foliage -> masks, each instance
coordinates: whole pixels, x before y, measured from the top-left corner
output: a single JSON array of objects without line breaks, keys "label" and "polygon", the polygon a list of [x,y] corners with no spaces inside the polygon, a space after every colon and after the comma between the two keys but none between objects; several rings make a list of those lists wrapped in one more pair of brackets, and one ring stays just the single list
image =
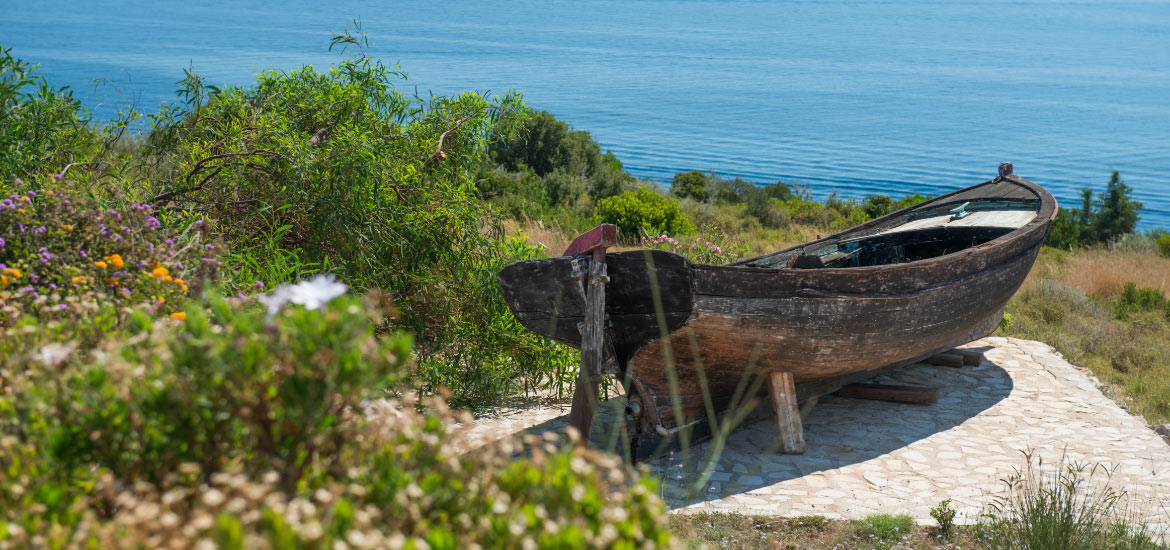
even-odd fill
[{"label": "foliage", "polygon": [[[509,172],[521,172],[530,170],[549,185],[558,184],[548,178],[556,175],[562,178],[574,178],[583,183],[579,186],[594,200],[616,195],[631,185],[633,178],[624,172],[620,161],[609,150],[604,153],[588,132],[571,130],[568,124],[557,119],[547,111],[511,115],[522,126],[517,130],[498,132],[490,145],[490,153],[493,160]],[[574,195],[554,192],[549,195],[549,205],[563,204]]]},{"label": "foliage", "polygon": [[0,351],[7,355],[30,351],[43,342],[53,341],[53,335],[61,333],[71,335],[71,345],[86,348],[95,344],[102,335],[115,329],[126,316],[123,308],[140,304],[152,315],[164,316],[183,309],[184,304],[217,270],[221,248],[204,240],[206,225],[201,219],[190,222],[174,220],[153,211],[149,205],[135,204],[120,208],[105,208],[94,198],[59,180],[60,175],[17,184],[9,196],[0,201],[0,316],[0,327],[8,335],[0,341]]},{"label": "foliage", "polygon": [[1159,253],[1163,256],[1170,258],[1170,233],[1164,233],[1156,238],[1156,243]]},{"label": "foliage", "polygon": [[346,287],[323,278],[280,289],[260,300],[268,307],[211,297],[208,312],[190,306],[185,320],[152,322],[147,314],[136,314],[137,328],[128,340],[109,342],[105,352],[87,360],[75,354],[41,354],[3,373],[13,385],[0,398],[0,548],[39,546],[59,548],[198,548],[213,543],[222,548],[335,548],[340,543],[363,547],[504,548],[656,548],[670,545],[665,512],[652,484],[625,470],[618,457],[532,437],[520,443],[509,440],[464,455],[467,443],[448,427],[469,417],[454,415],[440,397],[419,404],[408,393],[397,399],[377,399],[409,374],[410,338],[400,333],[375,337],[373,321],[384,314],[377,293],[361,299],[336,295]]},{"label": "foliage", "polygon": [[[515,94],[490,99],[471,92],[455,97],[415,98],[396,90],[394,81],[402,76],[359,50],[323,72],[311,67],[288,72],[264,72],[251,87],[212,88],[191,72],[180,84],[181,105],[171,106],[157,117],[143,153],[152,181],[151,203],[179,215],[204,214],[217,219],[216,234],[232,246],[227,261],[233,289],[252,288],[256,281],[273,285],[327,270],[359,289],[381,288],[393,297],[398,309],[388,328],[411,331],[416,336],[424,389],[451,388],[454,402],[462,405],[489,404],[520,388],[556,385],[571,362],[571,353],[524,330],[505,307],[494,280],[498,269],[531,253],[504,241],[497,220],[476,197],[475,175],[487,161],[488,139],[522,120],[523,105]],[[344,35],[334,42],[365,47],[361,40]]]},{"label": "foliage", "polygon": [[686,256],[691,262],[712,265],[718,265],[736,261],[747,254],[747,249],[743,246],[730,241],[726,235],[711,227],[704,227],[702,233],[710,235],[714,242],[701,236],[682,236],[677,239],[664,234],[652,237],[647,237],[642,240],[641,245],[646,248],[665,250]]},{"label": "foliage", "polygon": [[61,171],[68,163],[82,162],[97,152],[102,145],[101,140],[91,123],[88,114],[68,88],[52,88],[42,76],[36,74],[36,66],[11,55],[11,49],[0,48],[0,178],[26,178],[50,170]]},{"label": "foliage", "polygon": [[854,527],[872,541],[874,548],[887,548],[904,540],[915,532],[915,524],[912,517],[905,515],[874,514],[854,522]]},{"label": "foliage", "polygon": [[951,508],[951,499],[944,499],[936,506],[931,508],[930,515],[938,523],[938,533],[941,538],[948,539],[952,536],[954,529],[954,521],[957,511]]},{"label": "foliage", "polygon": [[1048,244],[1055,247],[1068,248],[1112,241],[1122,236],[1134,232],[1143,204],[1132,199],[1132,188],[1125,184],[1118,171],[1113,171],[1105,189],[1094,199],[1092,189],[1087,187],[1082,190],[1082,203],[1080,209],[1072,209],[1058,213],[1049,235]]},{"label": "foliage", "polygon": [[1110,486],[1112,472],[1099,466],[1093,466],[1061,460],[1054,468],[1042,469],[1042,462],[1025,452],[1026,467],[1004,480],[1007,491],[992,502],[989,513],[987,547],[992,548],[1026,548],[1039,550],[1151,549],[1161,547],[1126,516],[1126,493]]},{"label": "foliage", "polygon": [[1170,301],[1159,289],[1151,288],[1138,288],[1134,282],[1127,282],[1115,306],[1115,313],[1118,319],[1127,319],[1137,313],[1153,311],[1158,312],[1164,312],[1168,319],[1170,319]]},{"label": "foliage", "polygon": [[705,201],[707,198],[707,189],[709,182],[707,175],[700,171],[694,169],[694,171],[678,173],[673,178],[670,185],[670,191],[675,197],[682,198],[689,198],[700,201]]},{"label": "foliage", "polygon": [[626,192],[619,196],[606,198],[598,201],[596,209],[598,221],[617,225],[620,237],[628,239],[650,234],[686,235],[695,233],[695,228],[682,212],[678,203],[648,188],[641,187],[635,190]]}]

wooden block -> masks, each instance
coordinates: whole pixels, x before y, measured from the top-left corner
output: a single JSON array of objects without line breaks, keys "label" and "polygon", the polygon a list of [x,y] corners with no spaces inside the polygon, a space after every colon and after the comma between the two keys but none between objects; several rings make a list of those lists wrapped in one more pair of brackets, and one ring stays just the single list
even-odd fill
[{"label": "wooden block", "polygon": [[964,358],[962,354],[954,352],[943,352],[930,357],[923,361],[923,362],[934,365],[954,367],[962,367],[964,364]]},{"label": "wooden block", "polygon": [[802,423],[792,374],[787,372],[769,372],[769,394],[775,418],[777,432],[780,442],[780,452],[787,454],[801,454],[805,452]]},{"label": "wooden block", "polygon": [[981,364],[984,358],[984,353],[976,350],[956,350],[963,356],[964,364],[968,366],[977,366]]},{"label": "wooden block", "polygon": [[857,399],[879,400],[906,403],[928,404],[937,402],[939,397],[937,388],[918,386],[890,385],[882,384],[864,384],[857,383],[844,386],[838,392],[838,396]]}]

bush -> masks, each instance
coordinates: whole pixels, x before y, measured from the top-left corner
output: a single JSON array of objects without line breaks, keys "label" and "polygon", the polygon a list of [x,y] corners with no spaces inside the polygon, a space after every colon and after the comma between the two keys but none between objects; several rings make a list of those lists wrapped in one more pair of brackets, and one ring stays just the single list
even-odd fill
[{"label": "bush", "polygon": [[1170,319],[1170,301],[1159,289],[1149,288],[1138,288],[1134,282],[1127,282],[1124,286],[1123,290],[1117,301],[1115,308],[1115,314],[1118,319],[1128,319],[1132,314],[1150,311],[1160,311],[1166,314],[1167,319]]},{"label": "bush", "polygon": [[1157,237],[1156,241],[1157,249],[1162,256],[1170,258],[1170,233],[1165,233]]},{"label": "bush", "polygon": [[599,200],[596,207],[598,221],[617,225],[622,238],[628,240],[651,234],[685,235],[695,233],[695,228],[682,212],[678,203],[648,188],[642,187],[632,191],[628,191],[619,196]]},{"label": "bush", "polygon": [[89,348],[126,318],[125,307],[140,305],[152,315],[163,316],[182,311],[189,295],[197,293],[202,283],[217,273],[221,248],[204,240],[205,225],[201,219],[193,222],[172,219],[153,211],[149,205],[133,204],[123,208],[105,208],[94,198],[46,175],[46,181],[23,182],[0,202],[0,328],[8,335],[0,341],[0,351],[6,355],[29,351],[64,330],[74,346]]},{"label": "bush", "polygon": [[211,298],[208,313],[191,306],[185,320],[150,322],[149,315],[137,314],[137,331],[125,342],[114,341],[92,359],[54,352],[31,358],[3,374],[12,384],[0,398],[0,548],[36,546],[63,548],[197,548],[213,543],[221,548],[333,548],[341,542],[354,546],[456,548],[555,548],[668,547],[665,510],[651,483],[626,472],[618,457],[531,436],[525,442],[506,441],[463,455],[468,443],[447,430],[458,419],[439,397],[420,405],[407,393],[396,399],[369,399],[384,396],[409,374],[409,337],[397,333],[375,338],[373,321],[384,314],[377,293],[362,299],[340,296],[344,286],[323,278],[279,290],[261,299],[266,309],[249,302]]},{"label": "bush", "polygon": [[699,201],[705,201],[707,198],[707,189],[709,182],[707,175],[695,169],[694,171],[679,173],[674,176],[670,185],[670,191],[675,197],[682,198],[690,198]]},{"label": "bush", "polygon": [[0,178],[26,178],[36,174],[62,170],[69,163],[82,163],[100,149],[101,140],[91,123],[88,114],[68,88],[53,88],[40,76],[36,74],[36,66],[12,56],[10,49],[0,48]]},{"label": "bush", "polygon": [[[191,73],[181,84],[186,106],[162,113],[143,153],[160,168],[151,171],[156,189],[151,203],[176,213],[207,212],[217,220],[215,233],[230,244],[233,254],[227,258],[232,289],[251,288],[256,282],[283,283],[326,269],[357,289],[380,288],[394,297],[398,311],[385,328],[414,333],[424,387],[430,391],[444,385],[456,392],[451,398],[461,406],[494,403],[512,391],[559,385],[573,354],[525,329],[510,315],[494,280],[499,268],[530,253],[504,241],[498,221],[476,196],[476,177],[486,162],[489,137],[522,119],[523,106],[516,94],[490,99],[471,92],[455,97],[412,98],[394,89],[398,74],[359,52],[322,72],[309,66],[292,72],[263,72],[254,86],[211,90]],[[498,184],[531,190],[531,181],[523,176],[514,182],[506,178]]]},{"label": "bush", "polygon": [[642,240],[641,247],[670,251],[685,256],[692,262],[711,265],[718,265],[733,262],[746,255],[748,251],[746,247],[733,242],[726,235],[711,227],[704,227],[703,232],[711,237],[714,241],[698,236],[691,237],[685,236],[676,239],[665,234],[652,237],[647,237]]}]

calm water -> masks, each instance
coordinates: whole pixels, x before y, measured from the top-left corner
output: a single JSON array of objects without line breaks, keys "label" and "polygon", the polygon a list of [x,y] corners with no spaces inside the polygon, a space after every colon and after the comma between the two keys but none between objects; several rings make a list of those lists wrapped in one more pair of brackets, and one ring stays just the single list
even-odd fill
[{"label": "calm water", "polygon": [[[1046,186],[1070,206],[1083,185],[1103,186],[1111,168],[1119,170],[1145,205],[1142,227],[1170,227],[1170,3],[1134,2],[993,1],[956,3],[905,1],[658,1],[330,2],[291,0],[244,7],[235,2],[0,0],[0,44],[37,63],[52,82],[74,86],[103,119],[131,100],[147,110],[173,96],[174,84],[190,64],[213,83],[247,83],[258,70],[327,64],[336,57],[325,51],[329,36],[359,17],[374,43],[374,54],[403,68],[419,91],[521,90],[529,104],[552,111],[612,149],[634,175],[667,178],[679,170],[700,169],[756,180],[810,184],[819,195],[835,190],[847,196],[941,192],[990,178],[1001,160],[1015,161],[1016,172]],[[111,81],[93,92],[96,77]]]}]

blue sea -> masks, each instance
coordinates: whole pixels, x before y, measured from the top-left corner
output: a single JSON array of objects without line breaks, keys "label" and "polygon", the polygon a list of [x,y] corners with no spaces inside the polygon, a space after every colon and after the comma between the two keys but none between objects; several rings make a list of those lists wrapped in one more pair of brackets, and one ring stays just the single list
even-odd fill
[{"label": "blue sea", "polygon": [[189,66],[213,84],[247,84],[261,70],[327,65],[338,57],[326,50],[329,38],[358,19],[372,42],[371,53],[409,74],[405,90],[448,94],[466,90],[522,92],[528,104],[555,113],[615,152],[632,174],[667,180],[676,172],[696,169],[763,182],[807,183],[816,195],[934,194],[989,179],[1001,161],[1014,161],[1017,173],[1051,189],[1065,205],[1076,205],[1080,187],[1102,187],[1116,168],[1145,205],[1141,228],[1170,227],[1170,2],[1053,1],[775,0],[771,1],[593,0],[402,1],[287,1],[273,2],[130,0],[0,0],[0,45],[35,63],[53,83],[71,86],[101,120],[132,103],[148,112],[174,97],[175,83]]}]

